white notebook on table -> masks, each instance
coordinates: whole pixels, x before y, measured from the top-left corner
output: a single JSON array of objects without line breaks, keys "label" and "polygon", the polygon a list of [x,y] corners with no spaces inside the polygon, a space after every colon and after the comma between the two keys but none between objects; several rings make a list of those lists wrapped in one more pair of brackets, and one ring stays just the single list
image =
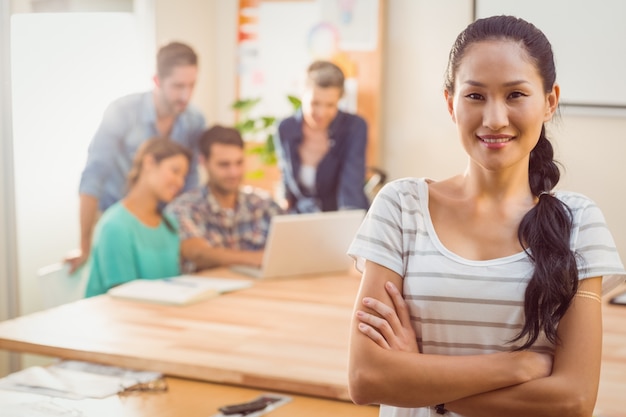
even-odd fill
[{"label": "white notebook on table", "polygon": [[234,291],[250,287],[252,284],[252,280],[242,279],[221,278],[184,275],[162,279],[137,279],[112,288],[106,293],[115,298],[119,298],[173,305],[185,305],[211,298],[223,293]]}]

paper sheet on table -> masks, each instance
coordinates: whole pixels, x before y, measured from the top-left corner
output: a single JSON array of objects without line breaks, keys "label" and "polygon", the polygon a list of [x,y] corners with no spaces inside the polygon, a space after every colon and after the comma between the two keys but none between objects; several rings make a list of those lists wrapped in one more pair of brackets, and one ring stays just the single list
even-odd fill
[{"label": "paper sheet on table", "polygon": [[[82,411],[56,404],[47,399],[41,399],[36,401],[8,404],[9,405],[2,404],[1,413],[2,417],[80,417],[84,417],[85,415]],[[0,405],[2,402],[0,399]]]},{"label": "paper sheet on table", "polygon": [[136,371],[116,367],[100,365],[77,361],[66,361],[46,367],[34,366],[12,374],[0,380],[0,389],[21,391],[72,399],[95,398],[103,398],[114,395],[135,384],[149,382],[161,377],[161,373]]}]

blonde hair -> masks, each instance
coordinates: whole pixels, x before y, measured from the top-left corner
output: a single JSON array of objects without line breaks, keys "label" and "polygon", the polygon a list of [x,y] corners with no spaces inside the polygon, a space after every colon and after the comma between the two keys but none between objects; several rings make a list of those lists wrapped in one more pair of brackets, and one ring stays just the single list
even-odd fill
[{"label": "blonde hair", "polygon": [[152,155],[157,163],[167,158],[178,155],[184,155],[189,163],[191,163],[192,155],[190,151],[183,145],[168,138],[160,138],[154,137],[142,143],[135,154],[131,168],[127,176],[127,189],[130,190],[137,182],[141,174],[141,171],[143,167],[143,161],[146,155]]},{"label": "blonde hair", "polygon": [[328,88],[330,87],[339,88],[343,95],[345,78],[343,71],[335,64],[329,61],[317,60],[310,64],[307,70],[307,86],[315,86],[323,88]]}]

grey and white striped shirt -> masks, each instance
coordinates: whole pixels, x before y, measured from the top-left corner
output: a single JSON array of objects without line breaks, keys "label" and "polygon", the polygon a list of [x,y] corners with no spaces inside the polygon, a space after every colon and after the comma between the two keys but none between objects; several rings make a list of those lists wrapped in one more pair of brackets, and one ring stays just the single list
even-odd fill
[{"label": "grey and white striped shirt", "polygon": [[[525,252],[497,259],[478,261],[465,259],[446,249],[436,235],[428,209],[428,185],[426,179],[406,178],[388,183],[378,194],[348,251],[349,255],[355,258],[360,269],[366,259],[391,269],[403,277],[403,294],[409,305],[420,348],[423,353],[450,355],[469,355],[512,350],[516,346],[508,343],[520,330],[524,320],[523,303],[525,288],[532,274],[533,266]],[[581,194],[560,191],[555,195],[571,209],[574,223],[570,246],[580,255],[579,279],[603,276],[603,291],[608,291],[626,278],[626,273],[601,211],[594,202]],[[436,415],[432,409],[407,409],[382,406],[380,416],[409,417]],[[552,351],[553,347],[544,337],[535,344],[534,349]]]}]

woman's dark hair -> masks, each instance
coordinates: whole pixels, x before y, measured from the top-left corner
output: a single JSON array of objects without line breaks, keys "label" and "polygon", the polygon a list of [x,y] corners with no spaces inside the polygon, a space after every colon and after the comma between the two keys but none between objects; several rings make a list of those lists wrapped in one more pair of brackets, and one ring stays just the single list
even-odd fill
[{"label": "woman's dark hair", "polygon": [[[532,193],[538,197],[538,203],[523,217],[518,230],[518,238],[534,265],[534,271],[526,289],[524,302],[525,322],[522,329],[510,342],[517,342],[525,339],[518,350],[526,349],[533,345],[542,332],[552,344],[558,341],[557,326],[570,304],[578,288],[578,274],[576,258],[569,245],[572,223],[572,218],[569,208],[554,196],[551,191],[560,180],[560,171],[555,161],[553,148],[546,135],[543,125],[538,142],[530,154],[529,169],[529,182]],[[511,16],[494,16],[474,21],[458,36],[450,52],[444,87],[451,96],[454,92],[456,73],[468,47],[477,42],[494,40],[514,41],[523,47],[542,78],[545,93],[552,92],[556,79],[556,72],[551,44],[540,30],[525,20]]]},{"label": "woman's dark hair", "polygon": [[[142,143],[136,152],[133,161],[132,166],[127,177],[127,189],[132,188],[137,182],[141,173],[145,156],[151,155],[157,163],[172,156],[182,155],[186,158],[188,163],[191,164],[192,158],[191,152],[183,145],[168,138],[154,137]],[[162,216],[165,223],[170,231],[175,232],[175,228],[167,218],[166,216]],[[159,213],[163,210],[159,205]]]}]

